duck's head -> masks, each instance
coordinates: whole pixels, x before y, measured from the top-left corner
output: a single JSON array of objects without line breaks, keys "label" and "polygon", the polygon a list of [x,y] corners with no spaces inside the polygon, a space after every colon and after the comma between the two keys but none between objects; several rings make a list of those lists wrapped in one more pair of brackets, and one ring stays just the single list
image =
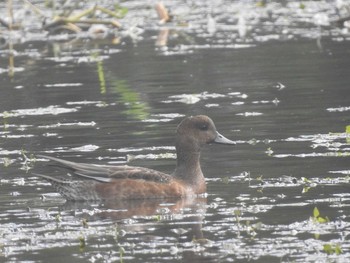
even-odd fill
[{"label": "duck's head", "polygon": [[236,143],[226,138],[217,131],[214,123],[208,116],[202,115],[198,115],[185,118],[182,122],[178,125],[176,133],[176,143],[177,148],[180,147],[188,150],[199,151],[201,147],[206,144],[215,143],[222,144],[226,144],[231,145]]}]

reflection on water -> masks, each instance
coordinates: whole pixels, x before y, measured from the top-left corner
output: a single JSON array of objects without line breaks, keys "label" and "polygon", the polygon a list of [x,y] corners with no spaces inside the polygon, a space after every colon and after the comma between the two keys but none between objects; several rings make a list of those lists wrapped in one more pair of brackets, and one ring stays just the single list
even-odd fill
[{"label": "reflection on water", "polygon": [[[350,256],[349,229],[349,195],[350,109],[348,28],[335,26],[332,20],[345,15],[346,7],[332,1],[280,2],[204,1],[190,4],[166,3],[176,19],[171,24],[159,25],[153,9],[134,1],[122,2],[129,10],[118,44],[105,39],[91,39],[85,36],[50,36],[49,41],[40,34],[12,32],[14,55],[13,67],[9,70],[7,49],[0,50],[0,68],[1,89],[0,104],[0,179],[0,261],[17,262],[25,261],[76,262],[174,262],[230,262],[347,262]],[[44,181],[31,175],[32,168],[42,167],[42,160],[34,155],[44,153],[83,162],[125,164],[148,167],[170,173],[174,167],[174,130],[184,115],[209,114],[223,134],[238,143],[233,147],[217,149],[214,144],[203,149],[202,166],[208,185],[208,198],[163,202],[91,203],[67,203]]]},{"label": "reflection on water", "polygon": [[120,97],[120,99],[124,104],[127,109],[124,112],[125,114],[133,117],[137,119],[143,120],[147,118],[149,114],[148,112],[149,110],[147,104],[141,100],[140,95],[132,90],[127,84],[125,81],[120,80],[120,81],[116,80],[113,84],[115,84],[111,87],[112,91],[112,92],[116,92]]}]

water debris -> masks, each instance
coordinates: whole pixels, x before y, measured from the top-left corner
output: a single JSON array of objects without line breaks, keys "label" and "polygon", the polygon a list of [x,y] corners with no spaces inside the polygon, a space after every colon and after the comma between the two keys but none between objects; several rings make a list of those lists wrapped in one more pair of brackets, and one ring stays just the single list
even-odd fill
[{"label": "water debris", "polygon": [[273,86],[278,90],[282,90],[286,88],[286,86],[279,82],[278,81],[276,85]]},{"label": "water debris", "polygon": [[133,147],[123,148],[118,149],[117,152],[125,153],[132,152],[149,151],[167,150],[175,150],[175,147],[173,146],[160,146],[158,147],[155,146],[151,147],[147,147],[137,148]]},{"label": "water debris", "polygon": [[168,114],[152,114],[151,117],[153,118],[150,118],[142,120],[144,122],[156,122],[154,123],[161,122],[169,122],[177,118],[185,116],[183,114],[175,113],[170,113]]},{"label": "water debris", "polygon": [[[344,132],[342,133],[316,134],[312,135],[301,135],[298,137],[291,137],[281,140],[288,142],[313,142],[309,147],[315,150],[320,148],[319,152],[314,151],[306,153],[280,154],[272,155],[277,158],[296,157],[302,158],[313,157],[346,157],[350,156],[350,149],[346,147],[349,145],[348,138],[348,133]],[[321,148],[324,148],[328,151],[325,151]]]},{"label": "water debris", "polygon": [[[52,32],[56,32],[60,29],[66,29],[76,33],[82,31],[81,25],[107,24],[117,28],[121,28],[121,23],[115,18],[121,18],[118,14],[101,6],[95,5],[94,7],[84,10],[79,13],[68,16],[55,16],[52,21],[44,23],[44,29]],[[115,19],[108,19],[85,18],[95,14],[96,14],[97,10]]]},{"label": "water debris", "polygon": [[327,171],[330,173],[335,173],[344,174],[350,176],[350,170],[340,170],[338,171]]},{"label": "water debris", "polygon": [[[30,34],[24,35],[20,32],[39,33],[41,39],[46,40],[49,31],[51,40],[56,37],[68,40],[74,37],[78,38],[105,39],[110,40],[110,43],[121,43],[120,38],[130,37],[135,41],[142,39],[141,35],[146,31],[157,30],[162,36],[162,40],[157,42],[157,46],[169,48],[162,54],[167,55],[181,52],[189,54],[195,49],[208,48],[227,48],[232,49],[253,47],[258,42],[302,38],[313,38],[331,34],[333,39],[346,39],[348,35],[347,24],[349,24],[349,4],[337,4],[345,1],[314,3],[315,1],[300,4],[295,2],[281,3],[262,1],[263,5],[255,5],[249,2],[240,2],[230,1],[199,4],[186,4],[179,5],[175,2],[167,2],[167,8],[161,0],[153,6],[125,1],[121,5],[106,1],[96,4],[91,1],[83,2],[65,1],[59,2],[51,1],[51,5],[41,5],[40,1],[33,3],[29,0],[25,0],[25,5],[18,4],[12,1],[10,6],[12,11],[0,19],[0,23],[6,30],[4,36],[6,42],[16,41],[21,42],[30,41]],[[315,28],[323,26],[323,31],[315,33]],[[3,3],[1,11],[8,11]],[[177,50],[181,45],[185,47],[182,51]],[[10,71],[15,68],[13,63]],[[11,34],[11,39],[7,36]],[[15,51],[12,46],[11,50]]]},{"label": "water debris", "polygon": [[56,115],[66,113],[76,112],[79,110],[76,108],[65,108],[55,105],[51,105],[47,107],[41,107],[33,109],[22,109],[14,110],[4,113],[0,113],[0,117],[17,117],[28,116],[49,115]]},{"label": "water debris", "polygon": [[81,83],[56,83],[54,84],[44,84],[44,87],[50,87],[48,88],[55,87],[78,87],[84,85]]},{"label": "water debris", "polygon": [[339,112],[350,111],[350,106],[346,106],[348,107],[341,107],[331,108],[327,108],[327,111],[332,112]]},{"label": "water debris", "polygon": [[248,98],[248,95],[244,93],[236,92],[231,92],[227,94],[227,95],[239,98],[246,99]]},{"label": "water debris", "polygon": [[99,146],[90,144],[89,145],[85,145],[78,147],[71,148],[70,151],[77,152],[90,152],[95,151],[100,148]]},{"label": "water debris", "polygon": [[212,98],[210,99],[217,98],[221,98],[226,97],[226,95],[217,93],[210,93],[205,91],[199,94],[184,94],[168,96],[170,100],[161,101],[164,103],[171,103],[178,102],[186,104],[194,104],[202,100],[206,100]]},{"label": "water debris", "polygon": [[130,162],[138,159],[143,160],[150,160],[167,159],[176,159],[176,154],[174,153],[161,153],[157,154],[141,154],[137,155],[127,154],[126,158],[127,162]]},{"label": "water debris", "polygon": [[159,20],[159,24],[163,24],[171,21],[172,20],[172,16],[169,13],[169,12],[166,7],[165,7],[163,2],[159,2],[155,4],[155,9],[158,15]]},{"label": "water debris", "polygon": [[55,124],[45,125],[38,126],[38,128],[48,129],[67,126],[83,126],[81,127],[88,126],[95,126],[96,124],[96,122],[92,121],[90,122],[80,122],[64,123],[60,123],[60,122]]},{"label": "water debris", "polygon": [[258,116],[263,115],[263,113],[257,112],[246,112],[242,113],[238,113],[235,115],[249,117],[254,116]]},{"label": "water debris", "polygon": [[271,103],[277,106],[280,102],[276,97],[275,99],[270,101],[268,100],[252,101],[253,104],[269,104]]},{"label": "water debris", "polygon": [[213,35],[216,31],[217,30],[216,26],[216,22],[214,18],[209,14],[207,18],[208,22],[207,20],[207,30],[210,35]]},{"label": "water debris", "polygon": [[67,105],[98,105],[103,104],[106,102],[100,101],[90,101],[84,100],[82,101],[78,101],[66,102]]},{"label": "water debris", "polygon": [[328,243],[323,245],[323,251],[327,253],[328,255],[337,254],[335,255],[339,255],[344,252],[343,251],[340,245],[338,244],[330,244]]}]

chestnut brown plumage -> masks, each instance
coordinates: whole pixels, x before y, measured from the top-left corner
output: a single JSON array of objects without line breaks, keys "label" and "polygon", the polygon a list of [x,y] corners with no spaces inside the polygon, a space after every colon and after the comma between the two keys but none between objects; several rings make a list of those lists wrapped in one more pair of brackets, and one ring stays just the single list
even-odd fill
[{"label": "chestnut brown plumage", "polygon": [[176,142],[177,164],[174,173],[171,175],[147,168],[122,165],[118,166],[108,165],[101,165],[82,163],[77,163],[43,155],[37,156],[46,158],[72,171],[74,179],[70,180],[63,180],[51,176],[40,174],[35,174],[48,180],[59,193],[70,200],[89,200],[128,199],[174,198],[179,198],[201,194],[206,191],[206,183],[200,165],[200,152],[203,145],[213,143],[226,144],[231,145],[235,143],[218,133],[213,122],[208,116],[201,115],[185,118],[178,126],[176,132]]}]

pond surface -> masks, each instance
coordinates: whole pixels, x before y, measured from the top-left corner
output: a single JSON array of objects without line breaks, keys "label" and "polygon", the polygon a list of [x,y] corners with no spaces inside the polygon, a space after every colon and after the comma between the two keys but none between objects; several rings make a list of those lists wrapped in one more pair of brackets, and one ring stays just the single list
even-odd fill
[{"label": "pond surface", "polygon": [[[348,262],[350,255],[350,142],[349,35],[347,30],[330,26],[322,28],[319,24],[310,22],[316,14],[333,16],[335,12],[328,3],[321,1],[308,1],[303,8],[292,2],[283,5],[274,3],[259,7],[252,3],[233,2],[226,10],[213,5],[209,2],[203,6],[180,5],[175,1],[169,3],[175,13],[186,13],[192,25],[181,29],[177,25],[159,26],[152,10],[133,1],[125,2],[130,12],[144,18],[137,37],[123,36],[117,45],[105,40],[82,37],[61,39],[57,36],[49,38],[29,36],[21,42],[16,37],[19,32],[13,32],[15,53],[13,72],[9,71],[7,46],[0,50],[0,75],[1,85],[0,108],[0,193],[0,261],[15,262],[290,262]],[[186,115],[207,114],[213,119],[219,132],[237,142],[235,146],[208,145],[202,152],[202,168],[207,179],[208,191],[206,196],[188,200],[90,203],[82,202],[67,202],[45,181],[31,173],[62,174],[34,155],[43,154],[75,161],[103,164],[126,164],[147,167],[171,173],[175,163],[174,132],[177,125]],[[244,20],[230,19],[230,13],[244,7]],[[161,34],[167,34],[169,43],[159,45]],[[236,28],[243,20],[250,26]],[[130,17],[125,23],[132,24]]]}]

